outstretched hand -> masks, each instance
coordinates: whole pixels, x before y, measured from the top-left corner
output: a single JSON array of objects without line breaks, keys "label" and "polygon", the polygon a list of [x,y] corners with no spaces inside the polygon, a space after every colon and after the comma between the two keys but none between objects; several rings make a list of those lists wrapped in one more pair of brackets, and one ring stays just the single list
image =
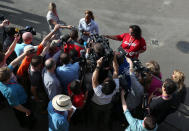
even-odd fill
[{"label": "outstretched hand", "polygon": [[57,23],[54,28],[55,31],[57,31],[60,27],[59,23],[58,25]]}]

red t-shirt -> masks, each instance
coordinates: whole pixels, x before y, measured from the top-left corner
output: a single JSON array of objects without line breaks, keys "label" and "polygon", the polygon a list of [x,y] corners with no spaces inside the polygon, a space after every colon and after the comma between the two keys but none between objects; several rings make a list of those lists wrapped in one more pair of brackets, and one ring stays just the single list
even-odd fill
[{"label": "red t-shirt", "polygon": [[132,58],[138,58],[140,52],[144,52],[146,49],[146,43],[144,39],[143,38],[139,39],[136,39],[132,37],[131,36],[129,33],[124,33],[120,35],[118,35],[116,36],[118,40],[122,41],[121,47],[127,52],[127,57]]},{"label": "red t-shirt", "polygon": [[64,51],[65,53],[69,53],[71,49],[72,50],[75,49],[78,53],[78,57],[80,57],[80,50],[83,50],[84,48],[84,46],[76,42],[72,41],[71,42],[66,44],[66,46],[64,46]]},{"label": "red t-shirt", "polygon": [[82,108],[85,103],[85,98],[86,100],[84,93],[82,92],[79,94],[73,94],[71,90],[70,89],[70,83],[67,88],[68,90],[68,94],[71,98],[72,100],[72,104],[77,108]]}]

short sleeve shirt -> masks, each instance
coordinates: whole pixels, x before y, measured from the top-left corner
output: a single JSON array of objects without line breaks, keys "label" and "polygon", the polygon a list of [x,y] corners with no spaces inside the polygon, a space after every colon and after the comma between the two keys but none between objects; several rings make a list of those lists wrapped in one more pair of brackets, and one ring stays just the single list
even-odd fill
[{"label": "short sleeve shirt", "polygon": [[54,26],[51,22],[50,24],[50,20],[52,20],[58,23],[59,23],[59,19],[58,16],[55,15],[52,11],[48,11],[46,18],[47,18],[47,21],[49,25],[50,30],[53,30],[54,28]]},{"label": "short sleeve shirt", "polygon": [[16,82],[12,83],[4,84],[0,82],[0,90],[3,95],[7,100],[10,106],[17,106],[17,105],[26,103],[27,99],[27,95],[23,87],[17,83]]},{"label": "short sleeve shirt", "polygon": [[64,111],[64,114],[60,114],[56,113],[52,105],[52,101],[50,101],[48,105],[48,111],[49,127],[49,131],[69,131],[69,122],[67,121],[68,111]]},{"label": "short sleeve shirt", "polygon": [[118,35],[116,36],[118,40],[122,41],[121,47],[126,51],[127,55],[127,57],[132,58],[138,58],[139,54],[139,51],[145,51],[146,49],[146,43],[144,39],[143,38],[139,39],[131,38],[131,35],[128,33],[124,33],[120,35]]},{"label": "short sleeve shirt", "polygon": [[103,93],[102,93],[101,89],[102,91],[102,85],[99,85],[95,88],[93,88],[94,92],[94,96],[92,97],[92,101],[97,104],[99,105],[103,105],[111,103],[112,98],[118,91],[119,93],[119,79],[114,79],[115,83],[116,83],[116,87],[112,94],[106,95]]},{"label": "short sleeve shirt", "polygon": [[19,44],[17,43],[14,50],[17,56],[17,57],[21,55],[23,53],[24,47],[28,45],[28,44],[23,43]]},{"label": "short sleeve shirt", "polygon": [[[83,19],[80,19],[79,24],[79,31],[83,31],[82,30],[92,33],[90,34],[99,34],[99,29],[97,24],[94,20],[90,20],[92,21],[88,24],[85,22],[85,18],[81,18]],[[87,41],[88,37],[88,36],[81,34],[81,38],[85,41]]]},{"label": "short sleeve shirt", "polygon": [[70,82],[79,78],[79,69],[80,67],[78,62],[72,64],[68,64],[61,66],[57,67],[56,72],[57,75],[60,81],[64,88],[66,88]]},{"label": "short sleeve shirt", "polygon": [[124,114],[125,114],[125,116],[129,124],[129,125],[126,129],[125,131],[156,131],[157,129],[157,124],[156,126],[153,130],[149,130],[143,127],[143,120],[141,120],[134,118],[131,114],[128,109],[127,109]]}]

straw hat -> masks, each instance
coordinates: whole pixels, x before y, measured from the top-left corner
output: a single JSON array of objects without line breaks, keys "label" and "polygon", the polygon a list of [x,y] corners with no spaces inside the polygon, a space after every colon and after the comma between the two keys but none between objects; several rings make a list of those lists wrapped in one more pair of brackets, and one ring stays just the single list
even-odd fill
[{"label": "straw hat", "polygon": [[68,110],[72,107],[72,103],[70,97],[66,95],[57,95],[53,98],[52,102],[52,106],[53,106],[55,110],[60,111],[64,111]]}]

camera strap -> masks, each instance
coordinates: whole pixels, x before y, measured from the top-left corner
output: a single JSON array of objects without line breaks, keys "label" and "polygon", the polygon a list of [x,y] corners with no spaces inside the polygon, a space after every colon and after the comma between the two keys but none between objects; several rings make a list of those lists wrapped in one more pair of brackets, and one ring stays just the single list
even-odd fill
[{"label": "camera strap", "polygon": [[128,43],[129,43],[129,49],[132,44],[136,39],[135,37],[133,41],[130,40],[134,37],[131,36]]}]

